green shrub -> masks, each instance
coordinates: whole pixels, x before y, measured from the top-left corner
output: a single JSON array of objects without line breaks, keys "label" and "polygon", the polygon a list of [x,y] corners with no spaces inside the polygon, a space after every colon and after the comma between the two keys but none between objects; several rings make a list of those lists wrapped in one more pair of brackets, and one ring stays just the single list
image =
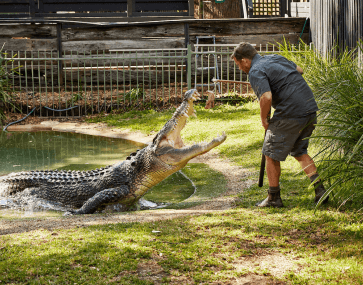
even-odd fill
[{"label": "green shrub", "polygon": [[129,91],[125,93],[121,93],[119,94],[123,97],[119,99],[119,103],[123,102],[124,101],[135,102],[139,99],[141,99],[145,96],[143,88],[139,87],[139,85],[138,84],[136,88],[133,88]]},{"label": "green shrub", "polygon": [[[301,52],[289,52],[290,47],[286,43],[280,47],[284,56],[300,65],[304,70],[304,77],[312,89],[320,109],[317,130],[313,140],[318,147],[318,158],[320,174],[329,186],[329,191],[335,202],[339,206],[343,205],[348,201],[361,204],[363,196],[363,102],[363,70],[359,67],[356,55],[358,49],[350,51],[335,48],[325,58],[318,53],[308,49],[303,43],[300,47]],[[362,41],[358,48],[363,51]]]}]

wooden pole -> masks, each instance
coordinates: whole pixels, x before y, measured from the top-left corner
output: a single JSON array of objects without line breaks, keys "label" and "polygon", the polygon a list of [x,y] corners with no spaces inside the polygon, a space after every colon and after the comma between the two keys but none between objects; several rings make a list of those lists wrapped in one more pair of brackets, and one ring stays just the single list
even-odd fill
[{"label": "wooden pole", "polygon": [[243,18],[246,19],[248,18],[248,13],[246,5],[246,1],[244,0],[242,0],[243,14]]},{"label": "wooden pole", "polygon": [[194,0],[188,0],[189,10],[188,8],[189,12],[189,16],[193,17],[194,19]]}]

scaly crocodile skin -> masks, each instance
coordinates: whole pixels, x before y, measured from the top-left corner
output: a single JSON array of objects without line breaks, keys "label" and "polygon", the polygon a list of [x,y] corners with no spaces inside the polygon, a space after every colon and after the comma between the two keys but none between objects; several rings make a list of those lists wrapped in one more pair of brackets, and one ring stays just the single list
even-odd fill
[{"label": "scaly crocodile skin", "polygon": [[119,203],[127,205],[133,204],[139,199],[151,188],[170,175],[184,167],[190,159],[206,152],[222,143],[226,138],[225,133],[208,143],[195,144],[189,147],[184,146],[179,133],[183,128],[188,117],[196,114],[192,104],[200,95],[193,89],[186,92],[183,101],[171,118],[154,138],[152,143],[146,147],[132,154],[124,161],[103,168],[90,171],[35,171],[15,173],[0,177],[0,196],[7,197],[24,193],[43,199],[56,202],[71,208],[68,214],[90,214],[102,209],[109,204]]}]

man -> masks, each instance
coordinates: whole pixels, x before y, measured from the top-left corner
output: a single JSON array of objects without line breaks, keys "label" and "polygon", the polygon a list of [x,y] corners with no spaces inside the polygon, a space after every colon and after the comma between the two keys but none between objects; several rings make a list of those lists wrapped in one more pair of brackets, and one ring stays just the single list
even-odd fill
[{"label": "man", "polygon": [[[279,177],[281,173],[280,162],[285,160],[288,154],[292,155],[300,164],[302,168],[315,186],[315,202],[317,203],[326,191],[318,176],[317,170],[313,161],[307,152],[309,142],[306,138],[312,135],[316,122],[316,112],[318,108],[313,95],[312,91],[302,76],[303,70],[294,63],[279,55],[269,55],[263,56],[259,55],[254,47],[248,43],[241,42],[235,49],[231,57],[235,62],[238,67],[249,75],[251,85],[260,102],[260,114],[262,125],[266,129],[266,134],[262,152],[266,159],[266,170],[269,184],[268,197],[255,205],[259,207],[284,207],[280,195]],[[273,117],[270,121],[268,118],[270,112],[271,106],[275,109]],[[327,196],[323,203],[329,201]]]}]

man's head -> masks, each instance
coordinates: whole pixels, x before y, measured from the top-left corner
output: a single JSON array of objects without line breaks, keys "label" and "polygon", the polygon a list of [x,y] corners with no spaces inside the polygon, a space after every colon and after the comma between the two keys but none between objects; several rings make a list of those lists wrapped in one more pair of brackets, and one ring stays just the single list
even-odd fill
[{"label": "man's head", "polygon": [[236,46],[231,56],[231,57],[235,62],[239,69],[244,71],[244,72],[248,73],[251,67],[251,63],[253,58],[257,53],[256,49],[250,44],[245,42],[241,42],[238,46]]}]

